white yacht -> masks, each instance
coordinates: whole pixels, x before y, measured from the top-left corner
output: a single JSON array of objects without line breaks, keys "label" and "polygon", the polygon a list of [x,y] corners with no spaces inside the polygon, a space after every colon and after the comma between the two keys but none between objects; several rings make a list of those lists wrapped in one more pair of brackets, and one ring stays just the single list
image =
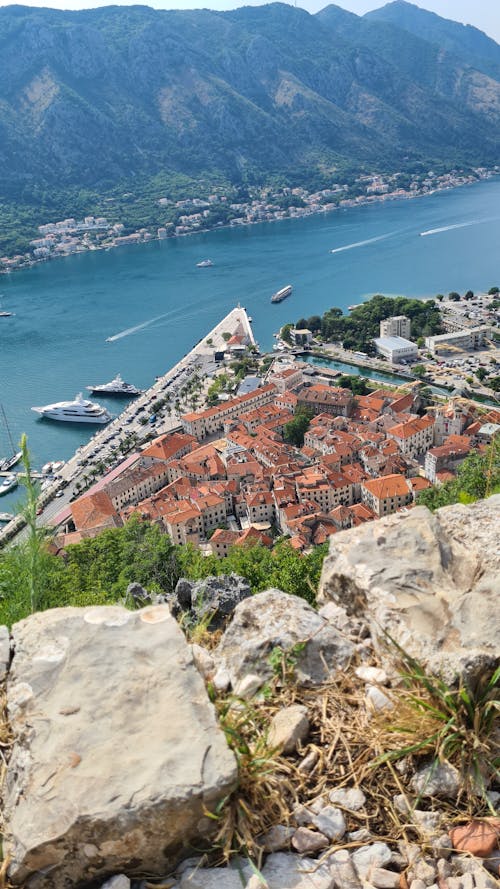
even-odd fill
[{"label": "white yacht", "polygon": [[75,397],[74,401],[61,402],[39,407],[32,407],[32,410],[40,415],[41,417],[60,421],[85,423],[102,424],[109,422],[112,418],[111,414],[107,410],[97,403],[83,399],[81,392]]},{"label": "white yacht", "polygon": [[119,373],[115,378],[110,382],[94,386],[86,386],[87,390],[93,393],[99,393],[108,395],[129,396],[136,396],[142,394],[142,391],[133,385],[124,381]]},{"label": "white yacht", "polygon": [[211,267],[213,266],[213,262],[209,259],[206,259],[201,261],[196,264],[198,268],[204,268]]},{"label": "white yacht", "polygon": [[12,473],[5,476],[0,482],[0,496],[8,493],[15,488],[18,484],[18,480],[15,474]]}]

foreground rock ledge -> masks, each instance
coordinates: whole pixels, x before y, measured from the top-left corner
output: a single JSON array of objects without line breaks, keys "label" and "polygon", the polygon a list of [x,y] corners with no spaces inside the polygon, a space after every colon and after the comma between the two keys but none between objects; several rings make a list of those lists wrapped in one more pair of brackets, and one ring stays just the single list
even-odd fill
[{"label": "foreground rock ledge", "polygon": [[401,513],[331,536],[328,556],[324,561],[318,601],[335,600],[353,614],[367,620],[375,637],[387,629],[405,649],[451,681],[458,674],[471,681],[499,663],[500,615],[498,600],[500,569],[500,494],[467,506],[459,504],[438,509],[433,515],[426,507],[416,507],[408,514]]},{"label": "foreground rock ledge", "polygon": [[131,612],[120,607],[62,608],[30,616],[13,627],[15,652],[8,681],[8,707],[16,742],[8,771],[4,804],[9,831],[4,848],[11,858],[10,879],[32,889],[69,889],[113,873],[165,873],[188,844],[198,841],[213,829],[214,822],[204,816],[205,807],[211,808],[234,787],[237,769],[182,633],[165,604]]}]

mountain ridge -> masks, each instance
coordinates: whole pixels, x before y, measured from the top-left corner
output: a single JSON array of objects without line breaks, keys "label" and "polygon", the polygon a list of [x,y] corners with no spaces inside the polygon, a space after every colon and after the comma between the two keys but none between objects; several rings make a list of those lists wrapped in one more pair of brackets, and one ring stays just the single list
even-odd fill
[{"label": "mountain ridge", "polygon": [[[14,6],[0,8],[0,188],[4,202],[39,201],[42,193],[58,189],[93,189],[105,193],[119,184],[147,179],[161,173],[209,179],[221,176],[232,182],[264,182],[272,176],[299,178],[304,171],[336,174],[351,170],[392,171],[417,165],[492,165],[498,161],[498,127],[500,120],[500,81],[472,66],[457,47],[454,54],[390,21],[379,21],[371,15],[360,17],[331,6],[314,15],[280,2],[264,6],[239,8],[230,12],[158,10],[145,6],[111,7],[73,11]],[[398,2],[379,11],[390,18],[401,12]],[[438,30],[448,26],[438,16]]]}]

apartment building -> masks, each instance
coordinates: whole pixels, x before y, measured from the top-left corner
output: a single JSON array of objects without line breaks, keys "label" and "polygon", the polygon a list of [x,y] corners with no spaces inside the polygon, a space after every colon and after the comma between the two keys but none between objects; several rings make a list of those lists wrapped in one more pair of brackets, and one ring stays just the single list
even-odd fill
[{"label": "apartment building", "polygon": [[411,486],[405,476],[394,474],[380,478],[363,481],[361,485],[361,494],[362,502],[378,517],[388,515],[411,503],[413,498]]},{"label": "apartment building", "polygon": [[270,403],[274,398],[277,390],[274,384],[268,384],[244,395],[230,400],[221,405],[198,412],[189,413],[182,417],[182,424],[185,432],[196,437],[198,441],[210,435],[223,431],[225,420],[236,418],[245,411]]}]

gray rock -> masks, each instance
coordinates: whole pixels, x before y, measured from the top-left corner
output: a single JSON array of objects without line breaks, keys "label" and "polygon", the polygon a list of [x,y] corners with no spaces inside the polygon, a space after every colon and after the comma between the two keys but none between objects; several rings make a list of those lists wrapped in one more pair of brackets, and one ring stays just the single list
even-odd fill
[{"label": "gray rock", "polygon": [[358,811],[363,808],[366,802],[366,797],[360,788],[341,788],[330,792],[329,797],[330,802],[341,806],[351,811]]},{"label": "gray rock", "polygon": [[248,864],[242,862],[238,862],[237,866],[209,868],[191,868],[187,869],[182,873],[179,885],[179,889],[241,889],[251,877],[252,873],[251,869]]},{"label": "gray rock", "polygon": [[213,676],[216,668],[215,661],[209,651],[196,643],[191,645],[193,659],[196,667],[204,679],[207,680]]},{"label": "gray rock", "polygon": [[415,879],[421,879],[428,887],[435,881],[437,874],[437,868],[435,862],[420,857],[412,864],[412,874]]},{"label": "gray rock", "polygon": [[392,852],[386,844],[381,842],[376,842],[355,850],[352,854],[352,860],[360,877],[364,879],[370,880],[370,874],[377,868],[382,868],[391,862],[392,856]]},{"label": "gray rock", "polygon": [[145,605],[151,602],[151,597],[147,590],[140,584],[136,582],[132,582],[128,584],[126,592],[126,599],[132,599],[135,604],[139,606],[141,605]]},{"label": "gray rock", "polygon": [[433,514],[424,507],[416,507],[408,514],[396,514],[359,527],[337,533],[330,538],[330,552],[324,563],[318,598],[319,602],[336,601],[351,614],[369,621],[373,636],[382,638],[380,628],[390,632],[405,649],[451,681],[459,674],[472,681],[477,675],[493,668],[499,663],[500,611],[497,607],[498,579],[500,572],[500,549],[498,545],[498,528],[500,516],[500,494],[467,506],[455,505],[438,510]]},{"label": "gray rock", "polygon": [[311,830],[305,827],[299,827],[294,833],[292,840],[292,845],[299,854],[313,854],[325,848],[329,845],[329,841],[326,836],[319,832]]},{"label": "gray rock", "polygon": [[246,674],[236,685],[233,690],[235,695],[236,696],[244,700],[251,699],[261,687],[263,683],[261,677],[255,674]]},{"label": "gray rock", "polygon": [[371,666],[363,666],[363,665],[355,669],[355,674],[357,677],[370,684],[385,685],[388,683],[388,677],[386,672],[384,669]]},{"label": "gray rock", "polygon": [[259,842],[265,852],[277,852],[290,847],[290,843],[295,833],[295,829],[284,825],[276,825],[269,830],[264,836],[259,839]]},{"label": "gray rock", "polygon": [[264,866],[261,870],[264,877],[271,889],[332,889],[332,878],[327,866],[319,863],[313,859],[303,858],[294,853],[276,853],[268,857]]},{"label": "gray rock", "polygon": [[316,828],[333,842],[337,842],[341,840],[346,831],[346,822],[341,810],[332,806],[325,806],[318,814],[314,816],[312,822]]},{"label": "gray rock", "polygon": [[383,692],[378,686],[368,685],[366,693],[366,699],[368,710],[372,712],[380,712],[384,710],[388,710],[393,709],[394,704],[388,695]]},{"label": "gray rock", "polygon": [[301,705],[292,705],[281,710],[273,716],[269,729],[268,742],[271,748],[277,748],[281,750],[285,753],[290,753],[295,751],[298,745],[306,740],[309,732],[309,721],[306,707]]},{"label": "gray rock", "polygon": [[337,889],[337,887],[344,889],[363,889],[362,884],[358,876],[357,870],[355,869],[352,858],[348,850],[342,849],[328,857],[327,863],[334,878],[333,886]]},{"label": "gray rock", "polygon": [[375,868],[370,874],[370,883],[377,889],[397,889],[400,885],[400,874],[383,868]]},{"label": "gray rock", "polygon": [[251,596],[250,586],[246,580],[233,573],[229,575],[211,576],[199,581],[192,581],[182,578],[178,581],[173,597],[169,603],[173,614],[177,618],[182,615],[184,620],[193,625],[202,622],[207,623],[207,630],[212,631],[224,627],[228,618],[232,613],[238,603]]},{"label": "gray rock", "polygon": [[461,782],[460,775],[457,769],[447,762],[437,762],[422,768],[416,772],[411,781],[411,786],[414,792],[421,798],[430,798],[435,797],[452,799],[456,797],[460,789]]},{"label": "gray rock", "polygon": [[298,766],[299,771],[307,774],[312,773],[319,759],[319,751],[315,749],[311,749],[306,755],[303,759]]},{"label": "gray rock", "polygon": [[9,630],[6,626],[2,625],[0,627],[0,682],[3,682],[6,676],[9,667],[11,651],[10,650],[10,635]]},{"label": "gray rock", "polygon": [[269,659],[272,653],[282,651],[289,661],[293,661],[294,677],[299,684],[310,685],[320,684],[339,669],[346,666],[354,651],[353,645],[301,598],[272,589],[255,595],[239,604],[215,652],[216,659],[228,669],[233,687],[248,673],[260,675],[265,682],[274,675]]},{"label": "gray rock", "polygon": [[114,874],[165,874],[186,844],[199,841],[213,831],[214,823],[204,815],[232,790],[236,780],[236,763],[217,724],[215,714],[180,628],[164,604],[133,612],[118,606],[91,608],[63,608],[36,614],[13,626],[15,652],[8,680],[8,708],[15,740],[5,788],[5,818],[9,829],[3,845],[11,860],[9,877],[17,884],[29,883],[30,889],[65,889]]},{"label": "gray rock", "polygon": [[112,877],[104,883],[101,887],[101,889],[130,889],[131,884],[130,879],[126,876],[122,874]]}]

